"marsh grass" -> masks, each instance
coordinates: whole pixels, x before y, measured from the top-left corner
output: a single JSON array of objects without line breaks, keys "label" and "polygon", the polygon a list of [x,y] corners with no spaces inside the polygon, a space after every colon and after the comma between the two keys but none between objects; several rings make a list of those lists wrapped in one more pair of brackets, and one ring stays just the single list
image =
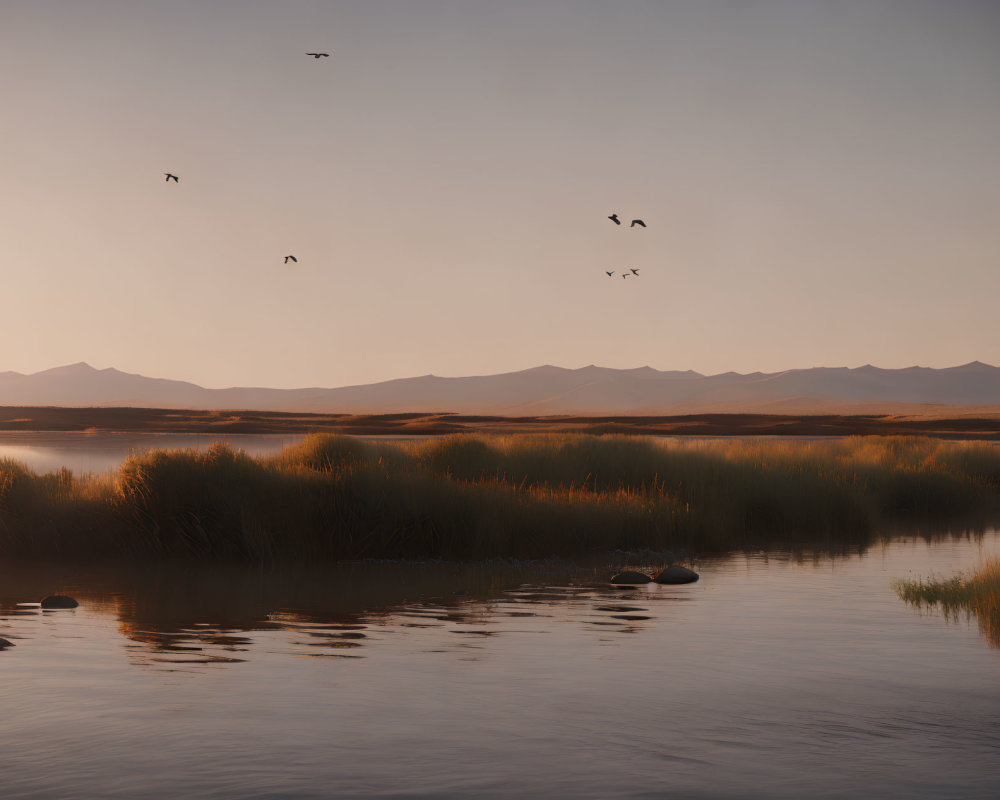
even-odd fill
[{"label": "marsh grass", "polygon": [[939,607],[948,620],[957,620],[963,613],[967,618],[974,615],[977,619],[980,632],[987,640],[991,647],[1000,648],[1000,560],[992,559],[977,571],[946,579],[931,579],[914,581],[896,580],[893,586],[898,595],[906,602],[919,608]]},{"label": "marsh grass", "polygon": [[985,444],[959,444],[926,439],[860,438],[821,442],[726,441],[677,441],[587,435],[451,436],[420,442],[367,443],[335,435],[315,435],[271,458],[253,458],[219,444],[206,451],[155,451],[134,455],[112,476],[76,476],[65,471],[39,476],[14,461],[0,461],[0,550],[52,556],[116,555],[257,561],[377,558],[543,558],[597,550],[666,549],[696,552],[782,548],[844,552],[866,546],[888,526],[982,526],[1000,517],[1000,448]]}]

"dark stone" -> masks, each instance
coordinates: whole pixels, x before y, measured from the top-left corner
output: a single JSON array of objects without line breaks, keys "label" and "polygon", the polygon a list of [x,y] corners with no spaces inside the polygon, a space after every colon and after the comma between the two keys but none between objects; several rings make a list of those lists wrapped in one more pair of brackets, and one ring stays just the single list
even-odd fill
[{"label": "dark stone", "polygon": [[10,647],[15,645],[8,640],[0,637],[0,649]]},{"label": "dark stone", "polygon": [[44,609],[69,609],[78,607],[79,603],[74,598],[64,595],[49,595],[41,600],[41,607]]},{"label": "dark stone", "polygon": [[610,582],[613,584],[644,584],[649,583],[651,579],[647,574],[636,571],[626,570],[612,577]]},{"label": "dark stone", "polygon": [[672,565],[659,572],[653,579],[656,583],[663,584],[685,584],[694,582],[699,579],[699,575],[694,571],[678,565]]}]

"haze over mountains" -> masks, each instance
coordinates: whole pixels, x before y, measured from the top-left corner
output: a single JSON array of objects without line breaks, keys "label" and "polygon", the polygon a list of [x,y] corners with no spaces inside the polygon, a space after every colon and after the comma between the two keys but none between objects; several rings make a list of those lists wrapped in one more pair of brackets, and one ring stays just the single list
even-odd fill
[{"label": "haze over mountains", "polygon": [[357,413],[446,412],[516,416],[569,414],[582,415],[674,414],[704,412],[801,413],[921,413],[923,406],[1000,406],[1000,368],[977,362],[944,369],[923,368],[883,369],[868,365],[856,368],[812,368],[769,373],[702,375],[692,371],[659,371],[651,368],[615,369],[592,366],[575,369],[546,366],[495,375],[446,378],[431,375],[337,388],[274,389],[247,387],[208,389],[189,382],[152,378],[111,368],[98,370],[83,362],[27,375],[11,371],[0,373],[0,406],[133,407],[193,409],[246,409],[303,412]]}]

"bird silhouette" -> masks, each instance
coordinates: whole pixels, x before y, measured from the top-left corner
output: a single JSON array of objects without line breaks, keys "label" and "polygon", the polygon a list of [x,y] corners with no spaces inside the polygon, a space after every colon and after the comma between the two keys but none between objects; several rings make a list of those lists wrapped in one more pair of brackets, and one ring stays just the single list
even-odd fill
[{"label": "bird silhouette", "polygon": [[166,175],[165,182],[169,182],[172,178],[175,182],[179,182],[178,176],[168,173],[163,173]]},{"label": "bird silhouette", "polygon": [[613,276],[614,272],[615,271],[606,271],[606,273],[609,277]]},{"label": "bird silhouette", "polygon": [[638,275],[638,268],[630,268],[633,275]]},{"label": "bird silhouette", "polygon": [[624,279],[631,276],[627,273],[623,273],[622,276],[623,280]]},{"label": "bird silhouette", "polygon": [[620,225],[621,223],[617,215],[617,213],[613,213],[612,215],[608,216],[608,220],[609,219],[615,223],[616,225]]},{"label": "bird silhouette", "polygon": [[631,222],[630,227],[634,227],[634,226],[638,225],[644,228],[647,227],[643,220],[639,219],[633,219]]},{"label": "bird silhouette", "polygon": [[329,53],[307,53],[305,54],[314,57],[315,59],[319,59],[321,57],[329,57]]},{"label": "bird silhouette", "polygon": [[293,262],[297,263],[297,258],[293,255],[286,255],[284,259],[284,263],[288,263],[289,259]]}]

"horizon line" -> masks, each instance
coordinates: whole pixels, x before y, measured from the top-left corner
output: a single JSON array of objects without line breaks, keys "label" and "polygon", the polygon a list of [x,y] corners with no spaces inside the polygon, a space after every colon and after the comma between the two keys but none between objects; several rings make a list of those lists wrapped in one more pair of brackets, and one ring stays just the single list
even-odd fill
[{"label": "horizon line", "polygon": [[731,370],[714,373],[704,373],[691,369],[660,369],[645,365],[634,367],[613,367],[599,366],[593,363],[580,367],[564,367],[547,363],[525,368],[498,372],[455,375],[439,375],[432,373],[389,378],[366,382],[324,386],[318,385],[279,388],[263,385],[234,385],[219,387],[209,387],[184,378],[167,378],[136,372],[128,372],[113,366],[102,368],[95,367],[87,361],[79,361],[48,368],[29,373],[7,370],[0,372],[0,376],[13,375],[28,378],[48,373],[77,368],[85,368],[93,373],[113,372],[127,376],[189,384],[209,391],[220,391],[242,389],[266,389],[274,391],[293,391],[315,389],[341,389],[428,378],[444,380],[497,377],[547,369],[573,372],[594,369],[625,373],[630,372],[649,371],[662,374],[683,374],[706,378],[736,375],[743,377],[760,376],[774,376],[813,370],[840,370],[853,371],[869,369],[891,372],[914,370],[942,371],[970,367],[983,367],[998,370],[998,366],[975,359],[968,362],[942,367],[928,367],[917,364],[901,367],[879,367],[867,362],[854,368],[842,365],[830,366],[795,367],[769,372],[758,370],[746,372]]}]

